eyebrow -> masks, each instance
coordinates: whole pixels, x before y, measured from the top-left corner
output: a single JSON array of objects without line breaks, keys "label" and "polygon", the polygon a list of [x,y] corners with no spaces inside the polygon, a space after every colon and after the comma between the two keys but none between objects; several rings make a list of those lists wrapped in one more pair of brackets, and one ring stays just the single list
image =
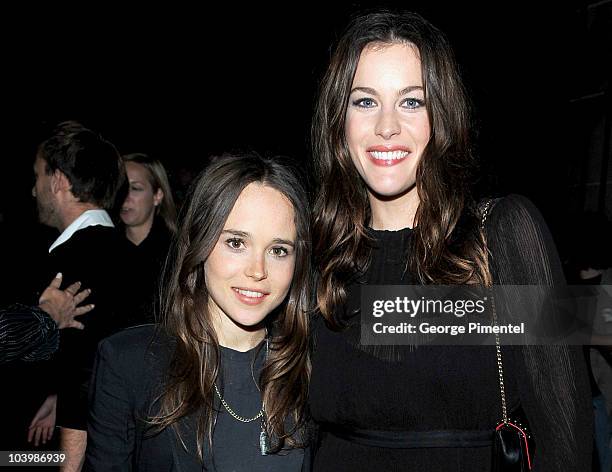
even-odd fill
[{"label": "eyebrow", "polygon": [[[224,229],[221,234],[225,233],[245,238],[249,238],[251,237],[250,233],[244,231],[232,229]],[[272,241],[277,244],[285,244],[295,248],[295,244],[293,241],[280,238],[274,238]]]},{"label": "eyebrow", "polygon": [[[358,91],[373,95],[378,96],[378,94],[375,89],[368,87],[356,87],[351,90],[351,94]],[[412,85],[414,86],[409,86],[399,91],[398,96],[402,96],[415,90],[423,90],[423,87],[419,85]]]}]

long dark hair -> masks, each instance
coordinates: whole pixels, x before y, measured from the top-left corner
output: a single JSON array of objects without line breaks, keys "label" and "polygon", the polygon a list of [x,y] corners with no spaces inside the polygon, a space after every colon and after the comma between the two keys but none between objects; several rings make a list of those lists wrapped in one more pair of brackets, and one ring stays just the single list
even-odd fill
[{"label": "long dark hair", "polygon": [[485,244],[472,209],[474,205],[469,190],[474,160],[471,151],[469,106],[452,50],[443,33],[417,14],[382,11],[359,16],[352,21],[340,39],[321,83],[312,126],[312,142],[316,173],[320,187],[314,207],[315,260],[320,273],[318,292],[319,310],[333,326],[333,308],[342,304],[346,296],[344,287],[355,274],[367,269],[370,254],[366,229],[371,213],[366,186],[352,163],[345,136],[345,116],[352,83],[362,50],[368,45],[401,43],[415,45],[419,54],[428,114],[431,125],[431,138],[420,160],[416,175],[416,186],[420,202],[415,218],[413,246],[407,262],[421,283],[453,284],[473,282],[490,283]]},{"label": "long dark hair", "polygon": [[246,186],[254,182],[273,188],[285,196],[293,206],[296,226],[295,266],[291,288],[285,301],[267,318],[269,333],[269,352],[259,380],[266,417],[266,428],[275,440],[276,450],[286,446],[300,446],[302,428],[304,424],[304,410],[310,372],[308,352],[308,327],[307,312],[309,308],[310,284],[310,247],[309,214],[307,197],[296,169],[287,158],[264,158],[255,154],[227,155],[215,159],[198,177],[191,187],[187,200],[181,212],[179,231],[166,264],[162,296],[163,327],[176,341],[176,348],[171,364],[167,388],[160,398],[160,412],[149,421],[157,432],[171,425],[181,438],[177,420],[191,413],[199,412],[197,436],[198,455],[201,459],[203,441],[207,437],[211,445],[215,418],[214,403],[214,384],[219,373],[220,351],[208,307],[209,292],[205,282],[204,264],[216,244],[225,223],[239,195]]}]

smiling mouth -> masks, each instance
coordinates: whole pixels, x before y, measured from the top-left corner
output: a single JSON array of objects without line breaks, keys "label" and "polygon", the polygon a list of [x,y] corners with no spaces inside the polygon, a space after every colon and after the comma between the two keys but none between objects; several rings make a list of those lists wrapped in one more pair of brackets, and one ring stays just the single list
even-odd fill
[{"label": "smiling mouth", "polygon": [[250,290],[234,287],[232,287],[237,299],[242,303],[246,305],[253,306],[257,305],[263,302],[269,294],[269,292],[263,292],[254,290]]},{"label": "smiling mouth", "polygon": [[368,150],[367,154],[371,162],[376,165],[379,166],[387,167],[396,165],[402,162],[409,156],[410,152],[405,150],[382,151],[378,150]]},{"label": "smiling mouth", "polygon": [[374,159],[379,160],[399,160],[404,158],[408,156],[409,152],[405,151],[369,151],[369,153]]},{"label": "smiling mouth", "polygon": [[267,295],[267,293],[256,291],[241,289],[233,287],[231,288],[237,293],[245,297],[257,299],[262,298]]}]

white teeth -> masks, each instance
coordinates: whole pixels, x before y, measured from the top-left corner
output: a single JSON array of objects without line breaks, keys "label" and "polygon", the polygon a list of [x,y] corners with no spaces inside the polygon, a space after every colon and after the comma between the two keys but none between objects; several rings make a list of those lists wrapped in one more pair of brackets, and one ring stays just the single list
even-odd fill
[{"label": "white teeth", "polygon": [[375,159],[384,160],[395,160],[404,158],[408,155],[408,151],[391,151],[393,152],[370,151],[370,153]]},{"label": "white teeth", "polygon": [[235,291],[245,296],[250,297],[256,298],[260,298],[264,296],[264,294],[260,292],[245,290],[234,288]]}]

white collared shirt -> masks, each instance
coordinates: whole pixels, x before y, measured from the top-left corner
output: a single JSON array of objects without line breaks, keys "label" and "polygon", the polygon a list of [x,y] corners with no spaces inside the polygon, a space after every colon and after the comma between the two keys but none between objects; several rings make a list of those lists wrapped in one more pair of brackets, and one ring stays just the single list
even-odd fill
[{"label": "white collared shirt", "polygon": [[96,226],[98,225],[108,227],[115,227],[110,217],[106,211],[102,209],[96,209],[94,210],[88,210],[84,212],[65,229],[49,248],[49,254],[57,247],[70,239],[76,231],[92,226]]}]

